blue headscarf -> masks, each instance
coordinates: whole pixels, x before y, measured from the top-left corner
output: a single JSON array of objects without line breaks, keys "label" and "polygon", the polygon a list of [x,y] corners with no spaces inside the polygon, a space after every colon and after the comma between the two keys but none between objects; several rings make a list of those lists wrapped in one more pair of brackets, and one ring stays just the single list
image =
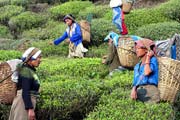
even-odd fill
[{"label": "blue headscarf", "polygon": [[115,46],[117,47],[118,45],[118,40],[120,36],[119,34],[118,36],[118,34],[114,32],[110,32],[105,38],[104,41],[107,41],[111,38],[112,39]]}]

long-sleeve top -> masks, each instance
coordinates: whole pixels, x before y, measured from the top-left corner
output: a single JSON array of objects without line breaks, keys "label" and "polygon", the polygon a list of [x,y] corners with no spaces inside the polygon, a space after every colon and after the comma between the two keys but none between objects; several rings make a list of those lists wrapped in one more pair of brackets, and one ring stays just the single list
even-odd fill
[{"label": "long-sleeve top", "polygon": [[24,65],[22,65],[19,72],[17,87],[18,90],[22,89],[22,97],[25,105],[25,109],[27,110],[29,109],[33,109],[33,105],[31,99],[31,95],[37,95],[39,90],[40,84],[39,85],[39,80],[35,72],[36,71],[35,68],[32,67],[26,64]]},{"label": "long-sleeve top", "polygon": [[74,43],[75,47],[76,46],[80,43],[81,43],[83,38],[82,39],[82,34],[80,25],[76,23],[73,23],[72,26],[68,26],[68,27],[62,36],[55,40],[54,39],[54,44],[57,45],[59,44],[67,38],[69,38],[72,43]]},{"label": "long-sleeve top", "polygon": [[157,86],[158,84],[158,62],[156,57],[152,57],[150,60],[150,68],[152,72],[151,71],[150,75],[144,75],[144,73],[145,65],[142,65],[140,61],[137,65],[136,63],[136,66],[134,68],[134,75],[133,86],[137,86],[135,87],[142,85],[151,85],[149,84]]}]

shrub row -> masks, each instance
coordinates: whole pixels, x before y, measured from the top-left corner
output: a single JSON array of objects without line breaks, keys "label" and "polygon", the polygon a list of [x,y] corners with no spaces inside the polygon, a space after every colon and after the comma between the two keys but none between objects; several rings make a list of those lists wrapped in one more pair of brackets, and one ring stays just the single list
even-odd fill
[{"label": "shrub row", "polygon": [[7,26],[1,25],[0,26],[0,38],[9,38],[11,36],[10,33],[10,32]]},{"label": "shrub row", "polygon": [[65,31],[67,26],[64,23],[60,22],[56,22],[52,20],[51,20],[47,22],[44,27],[32,29],[31,30],[27,30],[23,32],[21,37],[24,38],[28,38],[38,40],[42,40],[51,39],[52,41],[57,38],[61,36]]},{"label": "shrub row", "polygon": [[8,23],[11,30],[11,31],[15,31],[16,34],[20,33],[25,30],[38,27],[42,26],[46,21],[46,18],[44,16],[31,12],[27,11],[29,12],[24,12],[20,14],[17,16],[12,17],[9,22],[10,23]]},{"label": "shrub row", "polygon": [[6,51],[8,50],[0,50],[0,59],[1,61],[5,61],[13,59],[21,58],[22,53],[18,51],[10,50]]},{"label": "shrub row", "polygon": [[37,118],[38,120],[57,119],[64,119],[68,120],[73,119],[82,119],[86,113],[87,113],[92,110],[95,104],[96,104],[99,97],[99,94],[101,94],[101,90],[97,87],[99,83],[97,82],[99,81],[83,80],[85,79],[80,80],[72,79],[74,80],[69,80],[53,82],[47,82],[42,84],[42,89],[41,96],[38,103],[37,108],[38,108],[37,113]]},{"label": "shrub row", "polygon": [[141,27],[137,29],[137,32],[136,30],[135,34],[145,38],[149,38],[153,40],[164,40],[170,38],[172,38],[175,33],[180,34],[180,23],[176,22],[165,22],[163,23],[151,24],[144,26]]},{"label": "shrub row", "polygon": [[115,90],[109,95],[103,95],[100,99],[97,106],[94,110],[95,111],[91,112],[85,120],[94,120],[103,119],[116,120],[120,119],[125,120],[140,120],[138,119],[145,120],[153,120],[162,119],[164,120],[173,119],[174,115],[173,114],[173,110],[170,104],[166,103],[154,104],[145,104],[141,102],[133,101],[131,100],[129,96],[130,94],[130,90],[120,88]]},{"label": "shrub row", "polygon": [[21,13],[22,11],[23,13],[23,9],[24,10],[22,6],[7,5],[7,6],[0,7],[0,23],[6,25],[8,24],[9,19],[13,16],[15,16]]},{"label": "shrub row", "polygon": [[80,11],[86,8],[87,7],[91,6],[92,4],[91,2],[87,1],[69,1],[71,2],[67,2],[63,4],[50,8],[49,11],[53,19],[54,18],[56,20],[57,20],[61,19],[62,21],[63,16],[70,13],[74,15],[75,16],[77,16],[79,12]]},{"label": "shrub row", "polygon": [[88,79],[99,78],[104,78],[108,73],[108,69],[105,65],[101,64],[101,59],[97,58],[92,58],[74,59],[69,59],[60,57],[58,58],[52,58],[54,57],[48,59],[44,59],[42,63],[39,68],[39,75],[40,75],[42,79],[48,80],[50,82],[49,80],[54,81],[53,79],[49,79],[50,77],[55,75],[64,76],[72,78],[84,78]]}]

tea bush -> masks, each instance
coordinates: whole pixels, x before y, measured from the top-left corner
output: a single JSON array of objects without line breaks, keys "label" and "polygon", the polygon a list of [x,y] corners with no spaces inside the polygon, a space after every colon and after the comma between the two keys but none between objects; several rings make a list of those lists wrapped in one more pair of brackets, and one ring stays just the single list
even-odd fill
[{"label": "tea bush", "polygon": [[24,31],[21,36],[23,38],[27,38],[39,40],[44,40],[51,39],[52,41],[56,39],[62,35],[64,34],[62,33],[64,33],[66,29],[66,25],[64,23],[60,22],[56,22],[51,20],[52,21],[48,21],[45,25],[45,26],[29,30]]},{"label": "tea bush", "polygon": [[52,39],[50,40],[42,41],[34,42],[33,41],[32,46],[39,48],[43,51],[43,56],[46,57],[53,56],[53,55],[55,56],[64,57],[68,56],[68,44],[62,43],[58,45],[49,45],[49,41],[50,42],[54,41]]},{"label": "tea bush", "polygon": [[30,2],[30,0],[10,0],[11,4],[12,5],[16,5],[26,7]]},{"label": "tea bush", "polygon": [[[97,58],[91,58],[75,59],[71,59],[59,57],[60,58],[54,58],[44,59],[38,70],[39,72],[38,74],[40,75],[42,79],[48,79],[49,83],[50,82],[48,78],[52,76],[60,74],[58,75],[60,76],[65,76],[68,78],[83,78],[90,79],[99,78],[103,78],[108,74],[108,70],[107,66],[106,66],[101,63],[101,59]],[[52,80],[53,82],[53,79]]]},{"label": "tea bush", "polygon": [[91,2],[87,1],[69,1],[71,2],[67,2],[57,6],[50,8],[49,11],[52,16],[52,18],[54,18],[56,20],[62,19],[64,16],[64,15],[69,14],[71,14],[76,17],[78,15],[79,11],[84,10],[85,8],[90,6],[93,5]]},{"label": "tea bush", "polygon": [[159,10],[160,8],[162,12],[163,10],[163,13],[165,16],[169,18],[177,21],[180,22],[180,14],[179,10],[180,6],[180,1],[178,0],[171,0],[167,2],[160,6],[159,5]]},{"label": "tea bush", "polygon": [[40,101],[38,102],[37,109],[38,107],[37,114],[37,118],[38,120],[57,119],[64,119],[68,120],[72,119],[72,116],[76,114],[78,116],[82,118],[85,114],[92,110],[98,99],[101,92],[99,88],[96,86],[99,84],[98,81],[94,81],[82,79],[73,79],[71,80],[60,81],[54,82],[47,82],[42,84],[42,89]]},{"label": "tea bush", "polygon": [[8,50],[0,50],[0,59],[1,61],[5,61],[13,59],[21,58],[22,53],[18,51],[12,50],[6,51]]},{"label": "tea bush", "polygon": [[15,31],[16,35],[19,33],[20,33],[25,30],[35,28],[41,26],[46,22],[46,18],[44,16],[28,11],[29,12],[24,12],[20,14],[17,16],[12,17],[9,22],[10,23],[8,23],[11,30],[11,31]]},{"label": "tea bush", "polygon": [[108,35],[110,31],[114,31],[118,33],[116,28],[115,27],[112,23],[111,21],[102,19],[94,19],[92,20],[91,31],[91,37],[94,44],[98,46],[99,45],[103,43],[104,38]]},{"label": "tea bush", "polygon": [[153,40],[164,40],[169,38],[173,38],[171,37],[176,33],[180,34],[180,23],[176,22],[165,22],[163,23],[151,24],[138,28],[136,32],[135,33],[135,34],[145,38],[147,38],[147,37]]},{"label": "tea bush", "polygon": [[0,25],[0,38],[7,38],[11,36],[10,33],[9,29],[7,29],[9,28],[3,25]]},{"label": "tea bush", "polygon": [[0,103],[0,119],[3,120],[8,120],[10,110],[11,106],[12,105],[5,105]]},{"label": "tea bush", "polygon": [[141,102],[133,101],[131,100],[129,96],[130,94],[130,90],[124,90],[121,88],[115,90],[109,95],[103,95],[100,99],[98,103],[98,106],[93,110],[95,111],[91,112],[85,120],[111,119],[112,120],[120,119],[125,120],[140,120],[138,119],[145,120],[155,120],[160,119],[164,120],[173,119],[173,110],[170,104],[166,103],[154,104],[145,104]]},{"label": "tea bush", "polygon": [[13,16],[15,16],[21,13],[22,11],[23,13],[24,8],[22,6],[8,5],[6,6],[0,7],[0,23],[6,25],[8,24],[9,19]]},{"label": "tea bush", "polygon": [[93,19],[96,18],[101,18],[105,16],[103,15],[105,15],[108,10],[109,12],[109,8],[110,9],[108,5],[96,5],[98,6],[93,5],[89,7],[88,7],[84,10],[80,11],[78,15],[78,18],[83,19],[87,19],[87,17],[90,13],[92,15]]},{"label": "tea bush", "polygon": [[7,0],[0,0],[0,7],[2,7],[9,4],[9,1]]}]

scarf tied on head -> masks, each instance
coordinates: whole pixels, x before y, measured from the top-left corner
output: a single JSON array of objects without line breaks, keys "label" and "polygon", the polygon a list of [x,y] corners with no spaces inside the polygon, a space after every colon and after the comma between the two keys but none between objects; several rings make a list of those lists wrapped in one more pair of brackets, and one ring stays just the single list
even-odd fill
[{"label": "scarf tied on head", "polygon": [[42,51],[37,48],[33,47],[31,47],[25,51],[22,56],[21,60],[25,63],[29,61],[30,60],[36,60],[38,58]]}]

